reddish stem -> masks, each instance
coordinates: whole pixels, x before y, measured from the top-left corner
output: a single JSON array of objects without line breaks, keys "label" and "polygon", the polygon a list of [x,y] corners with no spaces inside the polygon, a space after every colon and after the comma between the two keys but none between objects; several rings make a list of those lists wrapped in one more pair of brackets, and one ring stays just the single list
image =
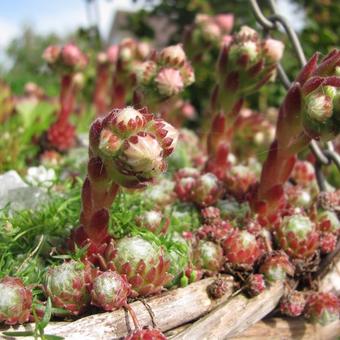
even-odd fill
[{"label": "reddish stem", "polygon": [[67,121],[70,115],[74,110],[75,102],[75,93],[76,95],[75,87],[73,83],[73,74],[65,74],[64,76],[63,74],[61,81],[60,104],[60,110],[58,116],[58,121],[65,122]]},{"label": "reddish stem", "polygon": [[97,73],[95,89],[94,98],[94,103],[96,108],[96,112],[97,116],[107,111],[108,107],[107,102],[108,96],[109,74],[109,65],[106,63],[102,64],[98,64],[97,67]]}]

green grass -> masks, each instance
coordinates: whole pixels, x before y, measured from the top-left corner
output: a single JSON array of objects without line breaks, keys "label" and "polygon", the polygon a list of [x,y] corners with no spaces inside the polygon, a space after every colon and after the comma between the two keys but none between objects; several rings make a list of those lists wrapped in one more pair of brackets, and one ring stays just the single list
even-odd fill
[{"label": "green grass", "polygon": [[[7,275],[21,277],[26,284],[41,283],[47,266],[54,263],[60,263],[67,253],[66,242],[71,230],[79,224],[79,215],[81,208],[81,188],[82,182],[79,178],[75,184],[64,183],[63,193],[49,192],[50,198],[48,203],[44,204],[37,210],[24,210],[15,212],[12,216],[8,208],[0,210],[0,278]],[[110,212],[111,216],[109,230],[113,237],[120,238],[127,234],[136,233],[157,243],[167,249],[178,248],[180,252],[182,246],[171,238],[172,233],[199,227],[199,220],[197,210],[192,206],[177,204],[173,205],[172,209],[166,212],[170,219],[169,234],[165,237],[159,237],[143,229],[137,228],[135,221],[137,217],[147,210],[151,210],[153,204],[142,191],[129,192],[121,191],[116,198]],[[175,212],[181,212],[178,217]]]}]

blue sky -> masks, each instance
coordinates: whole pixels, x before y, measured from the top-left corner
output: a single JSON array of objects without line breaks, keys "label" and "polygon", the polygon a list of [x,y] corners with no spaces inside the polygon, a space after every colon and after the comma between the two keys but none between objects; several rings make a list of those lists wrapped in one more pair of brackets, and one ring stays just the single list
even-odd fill
[{"label": "blue sky", "polygon": [[[85,0],[0,0],[0,49],[4,47],[19,32],[23,24],[31,24],[37,31],[42,33],[53,31],[59,33],[66,33],[76,28],[80,25],[88,25],[86,13]],[[105,36],[108,32],[113,16],[116,9],[131,9],[138,8],[129,0],[98,0],[100,17],[100,29]]]},{"label": "blue sky", "polygon": [[[44,33],[49,32],[66,33],[75,29],[80,25],[88,25],[86,13],[85,0],[0,0],[0,52],[12,38],[18,34],[23,24],[31,24],[39,32]],[[99,5],[100,21],[100,28],[105,38],[109,30],[115,10],[117,9],[128,9],[130,10],[139,8],[129,0],[97,0]],[[294,19],[291,23],[297,28],[302,24],[301,14],[289,4],[289,0],[277,0],[280,13]]]}]

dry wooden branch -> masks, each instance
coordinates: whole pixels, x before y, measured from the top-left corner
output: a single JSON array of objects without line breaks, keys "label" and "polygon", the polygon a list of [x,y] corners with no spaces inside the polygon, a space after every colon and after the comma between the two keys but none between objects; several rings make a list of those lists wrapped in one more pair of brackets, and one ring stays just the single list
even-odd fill
[{"label": "dry wooden branch", "polygon": [[336,339],[336,336],[340,334],[340,322],[335,322],[325,327],[318,326],[308,323],[302,318],[293,319],[273,318],[265,319],[257,323],[250,327],[240,335],[230,338],[230,340],[261,340],[265,339],[276,340],[286,340],[290,339],[309,340],[331,340]]},{"label": "dry wooden branch", "polygon": [[[177,327],[183,324],[199,318],[223,303],[229,298],[233,291],[234,281],[232,277],[226,276],[229,284],[228,290],[222,298],[215,300],[211,300],[207,293],[207,288],[216,278],[208,278],[192,284],[184,288],[180,288],[146,300],[147,303],[151,308],[155,315],[154,320],[158,328],[164,331]],[[109,313],[105,313],[88,316],[60,327],[56,329],[46,330],[47,333],[62,336],[67,340],[76,339],[88,340],[93,339],[111,339],[123,337],[129,332],[129,328],[132,327],[132,321],[128,314],[122,309]],[[152,320],[150,315],[144,304],[140,301],[136,301],[130,305],[136,313],[141,325],[152,325]]]},{"label": "dry wooden branch", "polygon": [[[340,294],[340,253],[339,251],[335,257],[334,256],[327,272],[325,272],[320,281],[320,288],[319,286],[320,291],[331,291],[337,294]],[[340,242],[339,241],[338,248],[340,244]]]},{"label": "dry wooden branch", "polygon": [[267,290],[255,298],[249,299],[241,295],[236,296],[220,306],[206,316],[202,318],[180,333],[170,339],[174,340],[211,339],[225,339],[237,335],[261,319],[275,308],[284,291],[283,283],[277,283]]}]

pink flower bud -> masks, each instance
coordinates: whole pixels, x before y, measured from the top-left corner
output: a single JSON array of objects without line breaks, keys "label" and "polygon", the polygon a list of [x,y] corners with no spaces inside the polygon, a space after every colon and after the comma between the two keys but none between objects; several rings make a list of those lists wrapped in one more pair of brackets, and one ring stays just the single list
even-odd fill
[{"label": "pink flower bud", "polygon": [[134,109],[133,107],[127,107],[123,109],[113,111],[113,115],[110,119],[110,123],[116,132],[121,135],[129,135],[134,132],[140,131],[145,125],[147,121],[146,117],[139,111]]},{"label": "pink flower bud", "polygon": [[60,56],[61,52],[61,47],[54,45],[50,45],[52,46],[48,46],[43,53],[43,57],[46,62],[50,64],[52,64],[56,62]]},{"label": "pink flower bud", "polygon": [[183,82],[185,87],[190,86],[195,80],[195,75],[194,71],[192,67],[189,63],[185,63],[181,69],[180,68],[180,73],[182,77]]},{"label": "pink flower bud", "polygon": [[275,63],[279,62],[282,58],[284,50],[284,45],[281,41],[269,38],[264,41],[264,51],[265,55],[269,58],[270,61]]},{"label": "pink flower bud", "polygon": [[184,84],[180,73],[178,70],[171,68],[163,68],[158,74],[155,79],[160,94],[169,97],[177,94],[183,90]]},{"label": "pink flower bud", "polygon": [[209,15],[205,14],[197,14],[195,18],[195,23],[201,25],[199,24],[203,24],[211,20],[211,17]]},{"label": "pink flower bud", "polygon": [[204,39],[205,40],[211,42],[216,42],[220,39],[221,35],[221,30],[219,26],[213,22],[208,22],[202,26],[202,35]]},{"label": "pink flower bud", "polygon": [[223,32],[226,33],[230,33],[233,27],[234,23],[234,15],[232,14],[219,14],[214,17],[215,21]]},{"label": "pink flower bud", "polygon": [[110,63],[115,64],[118,58],[118,46],[116,45],[111,45],[107,50],[106,54],[107,54],[108,59]]},{"label": "pink flower bud", "polygon": [[247,26],[242,26],[239,31],[236,35],[236,39],[239,40],[253,40],[258,38],[258,33],[253,29]]},{"label": "pink flower bud", "polygon": [[306,97],[306,112],[307,114],[310,118],[319,122],[323,122],[332,116],[333,112],[333,102],[332,97],[331,97],[321,91],[317,93],[312,93],[312,94]]},{"label": "pink flower bud", "polygon": [[163,159],[163,149],[154,136],[148,133],[140,132],[138,134],[131,137],[124,142],[122,153],[118,158],[116,163],[121,173],[134,174],[144,179],[150,179],[164,171],[166,167],[166,165]]},{"label": "pink flower bud", "polygon": [[181,45],[182,44],[176,44],[178,45],[169,46],[163,49],[160,53],[159,58],[160,56],[160,61],[170,66],[179,66],[183,65],[186,60],[186,55]]},{"label": "pink flower bud", "polygon": [[66,45],[65,45],[62,50],[62,55],[63,61],[66,65],[71,66],[76,66],[83,63],[83,55],[79,48],[75,45],[71,43]]},{"label": "pink flower bud", "polygon": [[149,60],[151,61],[146,61],[140,64],[136,67],[136,71],[137,83],[140,84],[145,85],[149,84],[154,77],[155,77],[157,70],[157,64],[153,61]]},{"label": "pink flower bud", "polygon": [[150,44],[145,42],[139,42],[137,45],[137,51],[138,55],[140,58],[145,60],[150,54],[152,49],[151,48]]},{"label": "pink flower bud", "polygon": [[152,121],[150,126],[152,131],[154,131],[156,136],[160,143],[164,151],[164,155],[166,156],[170,155],[173,151],[177,143],[179,134],[177,130],[171,125],[165,121],[161,119],[156,119]]},{"label": "pink flower bud", "polygon": [[97,55],[96,59],[98,64],[104,64],[108,62],[108,57],[107,53],[103,52],[99,52]]},{"label": "pink flower bud", "polygon": [[112,156],[116,155],[119,150],[121,146],[123,141],[116,135],[108,129],[103,129],[100,134],[99,149],[103,154],[108,156]]}]

